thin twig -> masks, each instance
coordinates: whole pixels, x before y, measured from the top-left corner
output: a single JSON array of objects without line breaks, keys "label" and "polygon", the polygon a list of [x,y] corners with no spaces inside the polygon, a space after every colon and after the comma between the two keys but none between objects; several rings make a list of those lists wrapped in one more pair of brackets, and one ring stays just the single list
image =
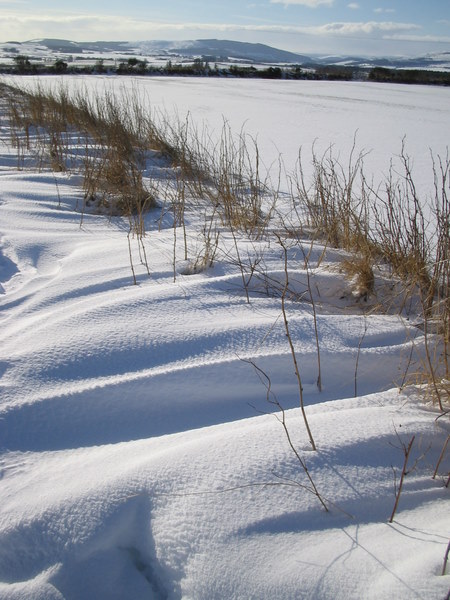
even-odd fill
[{"label": "thin twig", "polygon": [[450,439],[450,435],[448,435],[442,449],[434,471],[432,479],[435,479],[440,465],[444,457],[447,447],[448,443]]},{"label": "thin twig", "polygon": [[444,558],[443,566],[441,575],[444,576],[445,574],[447,564],[449,556],[450,550],[450,542],[449,540]]},{"label": "thin twig", "polygon": [[294,369],[298,385],[300,406],[310,442],[313,450],[317,449],[309,424],[304,406],[303,389],[302,381],[295,351],[288,322],[286,308],[286,297],[289,286],[288,261],[288,255],[286,246],[279,234],[275,234],[281,247],[282,247],[284,258],[284,266],[285,282],[281,297],[281,307],[285,329],[294,366]]},{"label": "thin twig", "polygon": [[415,439],[415,435],[413,435],[410,440],[407,447],[402,441],[402,446],[404,454],[404,459],[402,471],[398,487],[396,494],[394,506],[388,523],[392,523],[398,506],[405,476],[408,474],[407,467],[409,458],[413,444]]},{"label": "thin twig", "polygon": [[250,359],[241,359],[242,361],[252,365],[257,372],[266,387],[266,400],[271,404],[277,406],[281,413],[281,419],[277,414],[275,416],[282,426],[290,448],[306,475],[311,485],[312,490],[306,486],[318,499],[327,513],[329,510],[317,488],[304,459],[300,455],[292,441],[289,430],[287,426],[285,410],[284,409],[271,389],[271,381],[268,375]]}]

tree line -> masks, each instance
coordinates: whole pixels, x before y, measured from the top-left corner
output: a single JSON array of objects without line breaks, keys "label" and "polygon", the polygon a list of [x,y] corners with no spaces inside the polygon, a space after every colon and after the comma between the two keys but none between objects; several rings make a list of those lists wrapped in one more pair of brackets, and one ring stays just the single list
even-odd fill
[{"label": "tree line", "polygon": [[169,60],[161,67],[133,57],[112,65],[106,65],[103,59],[99,59],[93,64],[79,65],[70,64],[59,58],[52,64],[33,62],[25,55],[14,56],[13,65],[0,65],[0,73],[29,74],[96,74],[139,75],[154,75],[210,77],[263,78],[267,79],[360,81],[365,80],[380,82],[438,85],[450,85],[450,72],[413,69],[396,69],[380,67],[367,68],[331,65],[295,65],[282,67],[270,66],[261,68],[245,65],[218,66],[218,64],[211,65],[209,61],[197,58],[190,62],[173,62]]}]

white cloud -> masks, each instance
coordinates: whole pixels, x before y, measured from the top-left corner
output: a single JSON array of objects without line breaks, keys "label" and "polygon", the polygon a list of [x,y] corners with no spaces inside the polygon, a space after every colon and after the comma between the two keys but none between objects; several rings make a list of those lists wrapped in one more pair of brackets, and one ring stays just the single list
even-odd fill
[{"label": "white cloud", "polygon": [[199,37],[203,34],[217,36],[224,34],[231,35],[254,34],[287,34],[317,36],[324,38],[352,38],[377,37],[382,40],[387,35],[412,33],[420,27],[416,24],[387,22],[344,22],[330,23],[319,26],[307,26],[259,24],[241,25],[230,23],[163,23],[109,15],[67,15],[49,16],[26,13],[9,13],[4,10],[0,25],[0,40],[14,39],[23,40],[45,37],[54,37],[70,39],[78,41],[91,41],[101,39],[117,40],[186,39]]},{"label": "white cloud", "polygon": [[395,9],[391,8],[385,8],[379,7],[374,9],[374,12],[378,14],[387,13],[395,13],[396,11]]},{"label": "white cloud", "polygon": [[383,39],[387,40],[404,41],[414,42],[429,43],[441,43],[450,44],[450,36],[419,35],[407,34],[393,34],[389,35],[383,36]]},{"label": "white cloud", "polygon": [[352,2],[347,5],[347,7],[353,10],[356,10],[360,8],[360,5],[358,3]]},{"label": "white cloud", "polygon": [[371,21],[369,22],[341,22],[325,24],[316,28],[317,33],[350,36],[365,34],[367,35],[377,33],[390,32],[420,29],[420,26],[410,23],[382,22],[377,22]]},{"label": "white cloud", "polygon": [[297,5],[306,6],[312,8],[316,8],[322,5],[328,6],[332,6],[334,4],[334,0],[270,0],[270,2],[276,4],[293,5]]}]

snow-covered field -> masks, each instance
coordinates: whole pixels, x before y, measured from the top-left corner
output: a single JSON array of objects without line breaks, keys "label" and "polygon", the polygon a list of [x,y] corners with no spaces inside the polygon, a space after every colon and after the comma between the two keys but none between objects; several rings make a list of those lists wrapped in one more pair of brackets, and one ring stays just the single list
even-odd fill
[{"label": "snow-covered field", "polygon": [[[286,306],[302,379],[309,421],[318,449],[312,452],[299,406],[298,389],[277,293],[264,283],[284,280],[281,246],[266,240],[252,246],[238,239],[241,258],[258,249],[267,279],[254,277],[247,304],[240,272],[232,255],[234,240],[224,229],[213,268],[200,273],[186,274],[179,231],[175,279],[173,263],[174,232],[170,216],[155,208],[147,215],[145,245],[151,276],[139,261],[139,244],[131,243],[138,285],[132,285],[126,221],[88,213],[79,221],[83,195],[76,175],[35,170],[31,156],[20,171],[4,117],[0,133],[0,280],[1,331],[0,470],[0,598],[9,599],[283,599],[445,599],[450,585],[450,574],[441,575],[450,529],[448,490],[444,485],[449,468],[448,453],[432,479],[450,424],[411,387],[399,393],[413,338],[419,344],[422,333],[411,320],[373,311],[378,298],[358,302],[338,266],[343,254],[330,248],[318,266],[323,247],[315,244],[307,273],[301,252],[289,261],[291,283],[298,295]],[[375,178],[386,172],[405,135],[421,190],[429,185],[429,149],[444,155],[450,132],[449,89],[365,84],[173,79],[138,79],[153,107],[177,112],[182,120],[188,110],[199,125],[205,120],[212,131],[219,131],[224,117],[237,132],[243,127],[258,140],[264,162],[269,165],[281,154],[288,170],[295,164],[300,144],[308,151],[313,142],[348,156],[356,130],[358,147],[372,151],[366,161]],[[285,410],[287,428],[329,511],[317,500],[287,438],[274,397]],[[394,521],[389,523],[407,445],[415,434],[409,468]],[[194,256],[202,247],[196,212],[185,213],[190,252]],[[316,306],[323,390],[317,390],[318,365],[311,294]],[[69,85],[112,86],[111,78],[70,79]],[[383,295],[385,282],[378,278],[374,293]]]}]

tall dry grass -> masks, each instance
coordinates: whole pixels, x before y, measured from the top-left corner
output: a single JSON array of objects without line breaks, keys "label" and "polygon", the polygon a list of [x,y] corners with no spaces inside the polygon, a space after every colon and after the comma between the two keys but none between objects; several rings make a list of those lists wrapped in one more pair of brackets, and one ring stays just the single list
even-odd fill
[{"label": "tall dry grass", "polygon": [[[375,188],[364,174],[364,153],[356,154],[354,145],[347,166],[343,166],[330,150],[318,157],[313,148],[312,162],[314,174],[310,183],[306,182],[301,158],[291,179],[294,199],[300,207],[299,227],[306,227],[310,236],[334,248],[341,248],[349,253],[349,257],[341,264],[345,273],[354,280],[358,297],[366,298],[374,292],[375,272],[388,270],[392,279],[400,284],[403,299],[399,306],[400,315],[407,305],[414,305],[419,313],[416,325],[423,335],[416,337],[417,348],[415,364],[406,380],[424,384],[442,411],[449,404],[450,378],[448,361],[450,308],[449,291],[450,158],[430,155],[430,168],[435,182],[431,198],[420,195],[415,184],[411,160],[403,142],[396,166],[392,164],[385,180]],[[387,311],[391,299],[388,293],[380,302]]]},{"label": "tall dry grass", "polygon": [[[198,130],[189,114],[183,119],[170,120],[166,115],[154,116],[137,93],[116,95],[111,91],[89,95],[83,88],[70,94],[66,88],[48,89],[38,85],[31,90],[2,86],[1,94],[7,100],[11,140],[17,149],[19,167],[23,166],[24,152],[34,148],[39,167],[60,171],[79,169],[83,178],[85,208],[126,216],[129,223],[128,237],[136,236],[141,258],[149,272],[143,239],[145,232],[145,215],[160,195],[164,204],[168,203],[173,214],[174,238],[174,278],[176,273],[177,228],[182,228],[185,260],[189,254],[185,220],[187,210],[201,210],[205,216],[200,233],[204,247],[196,258],[194,271],[210,266],[217,255],[221,229],[231,232],[234,243],[234,261],[240,266],[246,298],[250,303],[248,282],[264,263],[259,255],[243,258],[238,244],[243,235],[250,242],[263,238],[281,243],[288,238],[302,244],[306,234],[312,246],[315,240],[348,253],[349,259],[343,262],[343,270],[356,281],[363,299],[374,293],[376,275],[381,269],[401,286],[403,295],[400,311],[411,301],[419,307],[417,362],[407,375],[427,384],[442,411],[448,402],[449,386],[448,354],[449,336],[449,230],[450,160],[448,156],[430,158],[434,182],[433,197],[424,199],[417,191],[411,163],[404,144],[399,155],[400,170],[392,166],[386,179],[376,187],[365,177],[364,154],[356,151],[356,138],[347,163],[343,164],[331,148],[321,155],[312,149],[312,178],[306,178],[301,151],[295,173],[288,173],[294,217],[287,226],[282,217],[273,225],[280,193],[281,166],[277,186],[273,184],[262,162],[257,142],[242,130],[236,136],[225,121],[218,142],[205,129]],[[156,154],[168,163],[167,181],[153,180],[147,166]]]}]

